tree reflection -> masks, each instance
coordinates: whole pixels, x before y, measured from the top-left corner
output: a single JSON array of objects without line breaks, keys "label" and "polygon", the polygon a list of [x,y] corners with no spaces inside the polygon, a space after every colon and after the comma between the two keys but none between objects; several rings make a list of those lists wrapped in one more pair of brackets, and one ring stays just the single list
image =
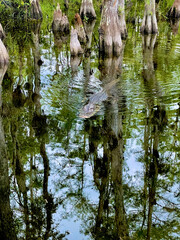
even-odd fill
[{"label": "tree reflection", "polygon": [[6,147],[4,128],[2,112],[2,95],[1,91],[2,85],[1,87],[2,80],[7,69],[7,66],[3,66],[3,68],[0,68],[0,120],[0,170],[0,220],[0,233],[1,239],[7,240],[11,239],[13,240],[17,239],[15,228],[15,224],[14,222],[12,210],[10,204],[10,189],[9,172],[8,168],[9,166],[8,162],[7,145]]},{"label": "tree reflection", "polygon": [[[143,205],[143,218],[141,230],[142,231],[147,223],[147,230],[146,239],[154,239],[155,236],[157,236],[157,231],[162,231],[162,235],[165,230],[163,226],[167,220],[160,220],[161,217],[157,215],[156,211],[161,205],[161,201],[159,192],[162,186],[160,175],[167,174],[169,167],[168,163],[166,163],[166,159],[164,159],[162,153],[160,153],[160,148],[162,144],[161,140],[168,122],[168,120],[165,107],[161,101],[162,93],[159,84],[156,79],[154,68],[153,57],[153,52],[156,39],[156,34],[151,36],[143,36],[143,49],[144,69],[143,73],[144,79],[144,84],[146,95],[145,94],[146,113],[146,117],[144,135],[144,158],[145,170],[144,174]],[[157,105],[154,105],[156,101]],[[145,238],[145,232],[144,235]]]},{"label": "tree reflection", "polygon": [[[93,156],[94,164],[94,180],[99,192],[99,203],[95,226],[93,234],[95,239],[100,239],[104,238],[113,239],[129,239],[128,225],[125,212],[123,192],[123,170],[124,150],[123,127],[123,118],[124,117],[123,111],[125,108],[125,99],[120,84],[122,80],[120,76],[123,56],[123,52],[121,57],[105,59],[100,61],[100,66],[102,85],[107,85],[117,78],[116,84],[112,85],[109,91],[109,96],[105,103],[105,112],[103,126],[91,127],[91,131],[89,132],[90,140],[89,138],[90,147],[89,145],[90,152]],[[102,141],[103,153],[101,157],[98,154],[98,144]],[[112,198],[114,202],[115,213],[113,213]]]},{"label": "tree reflection", "polygon": [[[25,95],[25,91],[22,91],[23,78],[21,73],[23,72],[23,64],[20,64],[19,86],[18,84],[13,92],[13,76],[11,71],[11,66],[6,78],[11,78],[10,85],[6,85],[3,94],[5,98],[6,95],[6,101],[3,107],[3,111],[6,115],[8,120],[6,125],[6,135],[9,136],[9,145],[12,149],[11,160],[14,178],[13,187],[13,193],[17,203],[16,209],[15,213],[20,213],[18,219],[15,220],[19,222],[17,228],[17,232],[22,235],[25,223],[24,239],[48,239],[51,237],[57,237],[60,235],[56,231],[52,230],[52,214],[55,210],[56,206],[54,203],[53,197],[48,188],[48,180],[50,172],[49,161],[46,151],[47,134],[46,127],[46,117],[41,109],[40,96],[41,85],[40,78],[40,59],[39,36],[40,24],[34,25],[31,32],[33,45],[32,50],[34,61],[34,68],[32,65],[32,59],[28,59],[29,63],[28,67],[31,71],[28,77],[28,82],[24,85],[29,94]],[[43,166],[44,172],[42,184],[41,183],[41,170],[38,169],[37,156],[34,155],[38,148],[39,147],[38,151],[43,161]],[[22,45],[20,55],[21,57],[25,50]],[[12,238],[3,238],[6,239],[16,239],[15,235],[12,234]],[[12,226],[12,232],[14,228],[10,222],[8,227]],[[4,235],[8,233],[8,231],[4,231]],[[9,113],[13,113],[13,118]],[[21,103],[23,98],[23,104],[18,104]],[[42,196],[40,193],[42,188]],[[46,214],[43,212],[45,208]],[[28,141],[30,144],[28,147]],[[38,161],[42,161],[39,158]]]}]

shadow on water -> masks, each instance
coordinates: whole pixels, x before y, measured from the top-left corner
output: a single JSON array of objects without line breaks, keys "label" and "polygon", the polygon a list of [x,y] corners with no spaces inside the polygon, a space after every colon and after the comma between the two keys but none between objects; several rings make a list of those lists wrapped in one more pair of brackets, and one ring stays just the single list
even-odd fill
[{"label": "shadow on water", "polygon": [[[179,62],[176,52],[178,48],[178,39],[170,39],[165,35],[159,37],[155,35],[141,37],[129,28],[129,37],[124,45],[121,56],[112,58],[98,58],[98,53],[92,36],[95,22],[90,25],[85,22],[85,31],[87,36],[86,55],[81,58],[70,58],[67,39],[47,32],[43,33],[41,23],[29,25],[26,34],[18,34],[13,36],[11,29],[7,32],[6,42],[10,56],[10,62],[8,67],[0,68],[0,80],[1,84],[0,99],[0,150],[1,156],[0,172],[0,235],[3,240],[16,239],[114,239],[178,239],[179,215],[179,137],[180,94],[178,86]],[[162,58],[169,50],[169,58]],[[171,49],[167,47],[170,41]]]}]

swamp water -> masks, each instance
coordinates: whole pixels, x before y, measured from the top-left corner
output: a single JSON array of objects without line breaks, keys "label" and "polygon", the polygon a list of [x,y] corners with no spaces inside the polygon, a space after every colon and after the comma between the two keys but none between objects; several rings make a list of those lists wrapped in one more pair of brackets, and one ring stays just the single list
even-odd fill
[{"label": "swamp water", "polygon": [[[180,239],[179,235],[180,161],[180,60],[180,33],[174,34],[168,23],[164,22],[159,27],[159,36],[142,37],[134,26],[128,26],[128,37],[124,44],[124,48],[120,57],[111,59],[99,59],[97,34],[92,36],[91,51],[82,57],[71,59],[69,49],[69,38],[62,38],[42,29],[40,24],[26,28],[23,32],[5,29],[7,34],[6,43],[10,57],[10,62],[2,83],[1,99],[2,109],[0,117],[1,158],[0,169],[0,228],[1,234],[0,239],[65,239],[71,240],[96,239]],[[1,70],[1,77],[5,73]]]}]

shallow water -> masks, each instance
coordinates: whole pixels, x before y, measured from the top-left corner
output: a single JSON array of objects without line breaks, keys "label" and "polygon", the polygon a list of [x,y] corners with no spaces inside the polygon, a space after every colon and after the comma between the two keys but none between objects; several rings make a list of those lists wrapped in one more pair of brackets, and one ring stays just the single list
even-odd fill
[{"label": "shallow water", "polygon": [[[179,44],[180,34],[174,35],[167,22],[162,22],[159,26],[159,35],[147,38],[140,35],[138,29],[131,25],[128,26],[128,39],[123,43],[124,47],[120,57],[112,59],[99,59],[97,43],[96,39],[92,38],[92,52],[78,59],[71,59],[68,39],[63,43],[57,43],[52,33],[40,28],[40,25],[29,27],[26,34],[13,34],[11,29],[6,29],[7,34],[6,43],[10,56],[10,62],[2,84],[2,112],[0,117],[1,153],[1,180],[0,210],[2,239],[38,239],[143,239],[147,239],[147,235],[154,239],[179,239],[179,204],[180,188],[179,183],[180,177],[179,173],[180,127],[179,121],[180,109],[180,55]],[[90,102],[93,98],[92,113],[82,113],[83,107]],[[8,152],[3,152],[6,147]]]}]

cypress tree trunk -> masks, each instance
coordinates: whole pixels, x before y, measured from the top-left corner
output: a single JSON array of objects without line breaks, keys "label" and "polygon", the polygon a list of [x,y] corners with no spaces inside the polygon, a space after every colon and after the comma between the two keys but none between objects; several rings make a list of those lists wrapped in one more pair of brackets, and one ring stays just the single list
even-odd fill
[{"label": "cypress tree trunk", "polygon": [[142,23],[141,29],[140,30],[142,34],[153,34],[158,32],[157,19],[156,20],[155,4],[155,0],[145,0],[145,6],[144,17]]},{"label": "cypress tree trunk", "polygon": [[99,44],[100,52],[106,56],[111,57],[114,55],[119,56],[121,52],[122,48],[122,44],[120,26],[120,22],[117,11],[117,0],[106,0],[105,2],[104,0],[104,5],[102,13],[100,26],[99,33]]}]

